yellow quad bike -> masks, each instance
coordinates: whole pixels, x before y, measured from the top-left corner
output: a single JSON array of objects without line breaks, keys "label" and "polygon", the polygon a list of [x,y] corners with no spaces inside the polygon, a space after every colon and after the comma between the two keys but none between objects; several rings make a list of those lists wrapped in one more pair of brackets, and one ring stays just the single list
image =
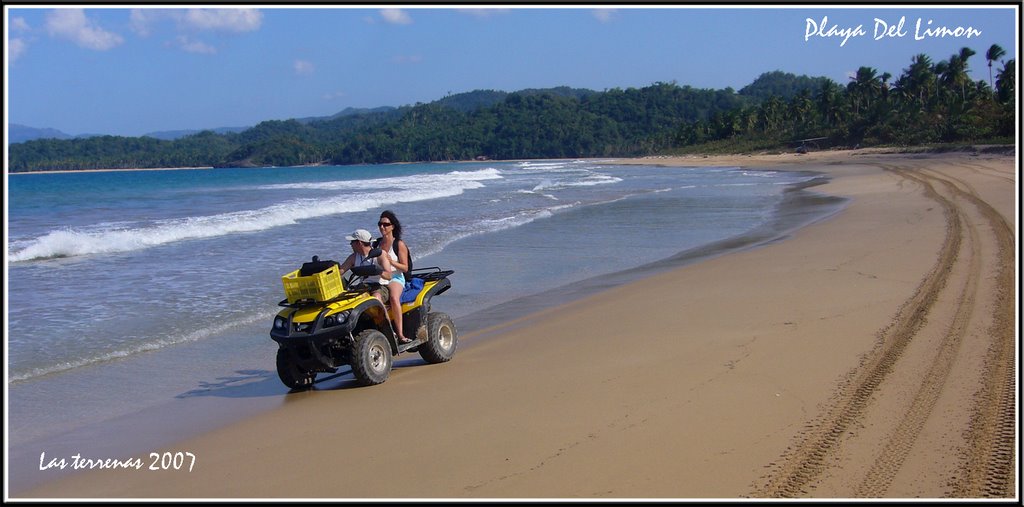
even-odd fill
[{"label": "yellow quad bike", "polygon": [[[404,352],[418,352],[425,361],[432,364],[447,362],[453,357],[458,345],[458,334],[452,319],[445,313],[431,311],[431,298],[448,290],[452,286],[448,278],[454,271],[432,267],[413,270],[406,291],[422,283],[422,287],[411,301],[402,304],[403,326],[408,337],[410,330],[415,330],[414,339],[405,345],[398,343],[384,304],[370,294],[371,287],[365,279],[380,274],[381,269],[378,265],[353,267],[348,281],[341,280],[339,263],[312,258],[312,262],[305,263],[301,269],[283,277],[287,297],[278,304],[284,308],[275,317],[270,335],[279,345],[276,361],[277,371],[282,382],[292,390],[311,386],[319,373],[336,373],[339,366],[348,365],[360,385],[377,385],[388,379],[395,356]],[[380,249],[374,248],[367,258],[380,255]]]}]

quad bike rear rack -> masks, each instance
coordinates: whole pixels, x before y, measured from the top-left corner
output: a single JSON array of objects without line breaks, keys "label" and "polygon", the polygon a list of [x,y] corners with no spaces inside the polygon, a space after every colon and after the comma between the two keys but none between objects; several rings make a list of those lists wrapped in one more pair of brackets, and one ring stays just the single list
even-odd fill
[{"label": "quad bike rear rack", "polygon": [[[366,284],[360,284],[355,287],[344,291],[337,296],[328,300],[302,299],[290,303],[287,298],[279,302],[278,306],[293,308],[299,308],[317,305],[325,305],[353,297],[359,294],[367,291]],[[411,273],[411,277],[423,279],[425,282],[443,279],[454,273],[454,270],[442,270],[439,266],[414,269]]]}]

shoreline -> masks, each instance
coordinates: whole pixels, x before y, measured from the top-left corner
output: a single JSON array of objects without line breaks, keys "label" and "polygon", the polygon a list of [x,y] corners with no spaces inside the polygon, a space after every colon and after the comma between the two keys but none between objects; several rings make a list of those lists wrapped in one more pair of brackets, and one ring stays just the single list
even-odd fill
[{"label": "shoreline", "polygon": [[[784,241],[771,241],[695,263],[670,264],[656,276],[663,284],[651,285],[650,274],[492,328],[471,332],[453,362],[435,367],[398,368],[390,381],[376,388],[352,389],[345,380],[309,392],[287,394],[282,406],[167,448],[195,452],[204,474],[95,470],[51,481],[23,494],[36,498],[119,497],[195,497],[410,498],[583,497],[732,498],[772,495],[771,484],[750,488],[769,463],[784,463],[768,474],[773,478],[786,475],[784,450],[841,390],[845,375],[872,354],[877,335],[912,296],[946,230],[940,210],[920,190],[923,182],[877,166],[892,165],[935,179],[952,178],[929,164],[957,166],[976,157],[958,154],[919,155],[815,154],[660,160],[674,165],[789,166],[825,172],[832,178],[814,191],[851,199],[841,212],[796,230]],[[966,176],[982,201],[991,202],[1003,219],[1015,225],[1014,202],[1001,185],[1014,181],[1013,159],[1003,156]],[[377,434],[393,419],[413,421],[415,435],[435,435],[435,440],[397,439],[353,441],[336,432],[331,420],[346,420],[346,432]],[[317,448],[326,444],[365,466],[343,468],[352,475],[339,479]],[[826,474],[811,496],[848,497],[858,490]],[[859,443],[830,451],[868,470],[872,452]],[[395,486],[383,473],[386,464],[418,479]],[[299,476],[333,478],[306,489],[288,489]],[[965,276],[978,288],[978,302],[993,299],[983,277]],[[923,496],[942,496],[937,471],[931,471]],[[982,380],[956,369],[951,375],[974,388]],[[319,437],[306,440],[285,429],[301,419],[304,433]],[[936,403],[958,413],[972,411],[941,398]],[[965,347],[972,355],[965,361],[979,364],[979,346]],[[974,256],[985,271],[994,256],[980,254]],[[903,389],[882,387],[878,398],[892,405],[886,394]],[[919,360],[927,354],[909,346],[904,354]],[[984,253],[988,245],[979,227],[977,246]],[[259,467],[269,460],[280,464],[278,471]],[[649,158],[614,163],[658,164]],[[644,346],[623,348],[623,336]],[[246,477],[246,484],[233,484],[227,477]],[[672,431],[673,426],[689,428],[685,436]],[[874,423],[872,412],[859,417]],[[443,388],[423,392],[425,384]]]},{"label": "shoreline", "polygon": [[[841,209],[844,200],[805,191],[828,182],[826,177],[819,175],[809,180],[794,184],[787,184],[772,220],[746,232],[637,266],[581,280],[520,297],[457,317],[456,322],[464,337],[471,336],[471,345],[515,324],[519,316],[558,306],[628,282],[656,276],[667,270],[758,246],[767,242],[782,240],[787,234],[811,221],[824,220]],[[115,416],[101,423],[93,421],[74,428],[29,438],[11,450],[11,460],[15,470],[22,470],[39,456],[31,454],[33,450],[48,449],[47,455],[72,455],[80,450],[68,448],[60,442],[87,440],[106,440],[122,431],[129,431],[134,424],[150,425],[163,421],[172,421],[176,413],[183,410],[196,411],[191,405],[198,402],[176,399],[140,410]],[[189,420],[196,427],[190,428],[165,422],[161,434],[175,434],[182,438],[201,434],[243,419],[216,406],[205,406],[208,411],[201,420]],[[152,442],[148,447],[135,441],[130,447],[109,443],[82,453],[122,456],[144,451],[155,445],[171,443],[169,439],[150,434]],[[160,367],[156,359],[142,358],[143,366],[112,365],[115,371],[109,375],[118,378],[142,375],[152,378],[157,375],[145,371]],[[86,370],[57,373],[71,375],[49,380],[63,384],[92,383]],[[28,489],[46,481],[34,474],[20,472],[14,477],[20,485],[19,490]],[[250,416],[273,409],[273,401],[262,402],[235,408]],[[264,386],[258,389],[244,389],[243,397],[278,397],[282,394]],[[171,364],[178,364],[178,355],[207,354],[186,351],[164,351],[162,357]],[[319,376],[318,385],[351,374],[343,366],[337,374]],[[66,475],[66,470],[47,470],[48,476]],[[276,383],[276,377],[271,370],[270,384]],[[792,171],[796,173],[812,176],[818,173]],[[100,425],[119,429],[103,430]],[[170,383],[172,379],[162,379],[163,383]],[[185,348],[195,348],[201,345],[189,345]],[[397,359],[408,359],[408,354]]]},{"label": "shoreline", "polygon": [[827,183],[828,177],[819,176],[806,182],[788,186],[772,221],[744,233],[683,251],[642,265],[588,278],[519,298],[473,312],[458,319],[461,328],[473,333],[487,329],[486,335],[491,335],[513,322],[507,315],[526,315],[582,299],[590,295],[641,280],[653,278],[664,272],[718,257],[756,248],[775,241],[783,241],[790,234],[812,223],[823,221],[840,212],[847,201],[841,198],[806,191]]},{"label": "shoreline", "polygon": [[[660,165],[657,160],[668,160],[670,165],[722,165],[721,161],[756,160],[774,164],[787,164],[784,157],[794,157],[798,160],[803,154],[787,153],[775,153],[750,154],[665,156],[655,155],[634,158],[592,157],[557,159],[496,159],[441,161],[401,162],[389,162],[381,165],[448,163],[526,162],[541,160],[607,160],[615,163],[653,165]],[[858,155],[870,154],[903,155],[962,153],[975,155],[984,154],[1012,154],[1012,145],[941,145],[936,147],[888,147],[820,150],[813,153],[842,153]],[[193,167],[133,168],[110,168],[71,170],[52,170],[7,172],[6,175],[91,172],[144,171],[191,170],[219,168],[214,166],[197,166]],[[305,168],[331,166],[325,163],[313,163],[293,166],[273,166],[273,168]],[[237,167],[258,169],[262,167]],[[372,164],[353,164],[357,165],[374,165]]]}]

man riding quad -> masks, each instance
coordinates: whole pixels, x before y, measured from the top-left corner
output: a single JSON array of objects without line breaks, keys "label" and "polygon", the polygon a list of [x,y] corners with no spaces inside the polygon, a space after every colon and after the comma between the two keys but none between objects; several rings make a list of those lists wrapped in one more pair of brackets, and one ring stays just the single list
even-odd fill
[{"label": "man riding quad", "polygon": [[[287,297],[278,304],[284,308],[276,315],[270,334],[279,345],[276,362],[279,377],[284,384],[293,389],[305,388],[313,384],[318,373],[336,373],[339,366],[348,365],[360,385],[375,385],[386,381],[389,376],[394,356],[406,352],[418,352],[427,363],[441,363],[451,360],[457,348],[458,334],[452,319],[445,313],[431,311],[431,298],[448,290],[452,286],[448,278],[454,271],[432,267],[413,270],[402,295],[401,306],[406,333],[415,329],[414,339],[407,343],[399,343],[384,302],[373,295],[381,286],[372,279],[381,275],[383,269],[376,263],[352,264],[348,281],[341,278],[341,267],[336,261],[321,261],[315,257],[299,269],[282,277]],[[381,255],[380,249],[374,248],[365,253],[364,259],[372,259]]]}]

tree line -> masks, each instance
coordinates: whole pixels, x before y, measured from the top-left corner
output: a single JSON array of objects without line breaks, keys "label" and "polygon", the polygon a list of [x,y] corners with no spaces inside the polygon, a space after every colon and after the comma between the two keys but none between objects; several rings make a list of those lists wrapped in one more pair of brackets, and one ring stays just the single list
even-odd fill
[{"label": "tree line", "polygon": [[985,55],[989,71],[989,80],[972,81],[968,75],[968,60],[977,53],[966,46],[946,60],[935,62],[926,54],[916,54],[898,77],[862,65],[845,87],[827,79],[816,89],[804,88],[788,100],[772,95],[760,103],[713,115],[710,119],[682,124],[679,130],[679,146],[688,146],[719,143],[728,146],[778,146],[795,139],[825,137],[833,146],[908,145],[986,141],[1013,142],[1015,123],[1015,60],[1001,61],[1006,52],[998,45],[992,45]]},{"label": "tree line", "polygon": [[827,78],[798,77],[781,72],[766,73],[741,91],[700,89],[660,82],[643,88],[613,89],[602,92],[565,88],[511,92],[478,91],[450,96],[431,103],[309,121],[266,121],[243,132],[222,134],[207,131],[172,141],[143,137],[103,136],[70,140],[39,139],[9,146],[9,170],[13,172],[105,168],[290,166],[312,164],[344,164],[493,159],[614,157],[637,156],[680,150],[714,150],[777,149],[799,138],[826,137],[833,146],[975,142],[1010,139],[1015,132],[1015,60],[1001,61],[1006,52],[994,44],[985,55],[990,68],[990,80],[970,81],[967,60],[976,53],[968,47],[938,63],[919,53],[896,79],[871,67],[861,67],[844,87]]}]

